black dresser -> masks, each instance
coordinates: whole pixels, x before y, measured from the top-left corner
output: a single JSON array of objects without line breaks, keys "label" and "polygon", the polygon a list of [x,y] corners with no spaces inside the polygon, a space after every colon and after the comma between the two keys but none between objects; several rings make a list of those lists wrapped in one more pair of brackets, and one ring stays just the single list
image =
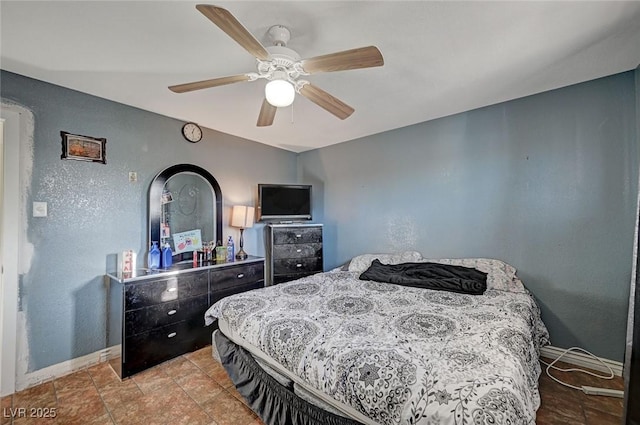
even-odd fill
[{"label": "black dresser", "polygon": [[211,343],[211,335],[216,325],[204,327],[204,314],[211,305],[224,297],[264,286],[264,257],[250,257],[246,260],[194,268],[191,264],[174,266],[170,269],[153,272],[138,271],[136,276],[125,277],[107,274],[109,290],[108,346],[121,346],[120,354],[109,361],[120,377],[124,378],[175,357],[201,348]]},{"label": "black dresser", "polygon": [[323,271],[323,224],[294,224],[267,224],[266,229],[266,236],[267,270],[266,277],[268,286],[292,280]]}]

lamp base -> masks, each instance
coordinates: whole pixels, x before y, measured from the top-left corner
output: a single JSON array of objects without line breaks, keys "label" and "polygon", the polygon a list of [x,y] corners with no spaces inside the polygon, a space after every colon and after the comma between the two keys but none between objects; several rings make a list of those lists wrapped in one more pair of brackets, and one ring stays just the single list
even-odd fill
[{"label": "lamp base", "polygon": [[245,260],[248,256],[248,254],[244,251],[243,246],[244,245],[243,236],[244,228],[240,228],[240,249],[235,256],[236,259],[241,260]]}]

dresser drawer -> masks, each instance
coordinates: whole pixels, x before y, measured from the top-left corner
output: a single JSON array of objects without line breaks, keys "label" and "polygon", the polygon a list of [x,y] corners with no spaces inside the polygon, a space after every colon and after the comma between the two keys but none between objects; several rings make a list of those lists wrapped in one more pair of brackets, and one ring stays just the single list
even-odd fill
[{"label": "dresser drawer", "polygon": [[307,258],[291,259],[287,258],[274,260],[274,275],[282,274],[313,273],[322,271],[322,258],[315,257],[313,258]]},{"label": "dresser drawer", "polygon": [[205,346],[211,342],[211,333],[209,328],[204,327],[204,321],[198,326],[194,326],[187,321],[183,321],[126,338],[124,342],[122,363],[123,375],[128,376],[187,352],[194,351]]},{"label": "dresser drawer", "polygon": [[127,337],[148,331],[155,328],[165,326],[182,321],[195,322],[196,325],[203,321],[204,313],[209,306],[209,296],[206,294],[199,296],[167,302],[140,309],[127,311],[125,314],[125,337]]},{"label": "dresser drawer", "polygon": [[228,296],[244,292],[255,289],[264,288],[264,279],[259,281],[251,282],[217,291],[212,292],[212,296],[211,305],[218,301]]},{"label": "dresser drawer", "polygon": [[159,280],[144,281],[125,286],[125,310],[131,310],[180,299],[208,293],[208,270],[181,275],[179,279],[176,277],[172,277]]},{"label": "dresser drawer", "polygon": [[318,243],[322,242],[322,227],[312,227],[300,228],[293,227],[289,228],[277,228],[273,229],[273,245],[306,243]]},{"label": "dresser drawer", "polygon": [[261,261],[260,263],[247,264],[221,269],[211,273],[211,290],[214,292],[236,287],[255,282],[264,280],[264,265]]},{"label": "dresser drawer", "polygon": [[291,244],[275,245],[273,248],[273,257],[282,259],[287,258],[322,257],[322,243],[301,243],[299,244]]}]

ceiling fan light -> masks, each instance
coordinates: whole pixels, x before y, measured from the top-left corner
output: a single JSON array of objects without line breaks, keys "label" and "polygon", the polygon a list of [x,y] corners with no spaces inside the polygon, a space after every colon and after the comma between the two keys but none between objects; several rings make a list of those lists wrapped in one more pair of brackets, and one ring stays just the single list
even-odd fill
[{"label": "ceiling fan light", "polygon": [[290,105],[293,103],[295,96],[295,90],[292,84],[285,80],[277,79],[268,82],[265,87],[265,96],[267,101],[272,105],[276,107],[285,107]]}]

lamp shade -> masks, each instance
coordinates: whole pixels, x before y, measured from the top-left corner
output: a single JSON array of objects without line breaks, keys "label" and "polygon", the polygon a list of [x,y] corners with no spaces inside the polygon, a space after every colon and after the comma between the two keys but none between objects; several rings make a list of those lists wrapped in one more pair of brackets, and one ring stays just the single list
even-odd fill
[{"label": "lamp shade", "polygon": [[275,79],[267,83],[265,87],[265,98],[270,104],[276,107],[285,107],[290,105],[293,103],[295,96],[295,90],[292,84],[285,80]]},{"label": "lamp shade", "polygon": [[235,205],[232,209],[232,213],[231,226],[240,228],[244,229],[253,227],[254,221],[254,216],[255,212],[254,207]]}]

